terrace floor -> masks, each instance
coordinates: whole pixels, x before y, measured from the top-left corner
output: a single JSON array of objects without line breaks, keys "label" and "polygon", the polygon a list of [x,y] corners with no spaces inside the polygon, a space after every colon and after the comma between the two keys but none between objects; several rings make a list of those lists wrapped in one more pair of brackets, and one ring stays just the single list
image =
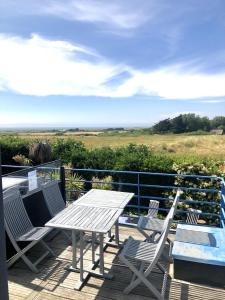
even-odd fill
[{"label": "terrace floor", "polygon": [[[107,270],[115,276],[112,280],[105,280],[91,276],[88,281],[84,286],[81,291],[74,290],[74,285],[80,274],[66,271],[64,268],[70,264],[72,255],[71,247],[65,240],[61,234],[57,234],[50,243],[56,253],[57,257],[53,258],[45,259],[40,267],[40,273],[34,274],[25,266],[21,260],[9,269],[9,290],[10,300],[34,299],[37,300],[64,300],[68,299],[73,300],[90,300],[94,299],[99,300],[129,300],[140,300],[155,299],[144,285],[140,285],[129,295],[124,295],[122,291],[128,284],[131,278],[131,274],[129,270],[121,264],[116,256],[118,249],[113,247],[108,247],[105,256],[105,262]],[[212,300],[225,300],[225,290],[212,288],[207,286],[192,284],[171,279],[168,279],[166,297],[166,299],[181,300],[193,300],[197,299]],[[136,230],[121,226],[120,235],[121,242],[131,235],[136,238],[142,238]],[[156,270],[151,276],[152,282],[155,286],[160,287],[162,282],[162,275]],[[90,262],[91,256],[91,251],[87,251],[85,263]],[[38,247],[32,250],[31,254],[34,255],[39,251]],[[170,274],[172,275],[174,265],[170,265]]]}]

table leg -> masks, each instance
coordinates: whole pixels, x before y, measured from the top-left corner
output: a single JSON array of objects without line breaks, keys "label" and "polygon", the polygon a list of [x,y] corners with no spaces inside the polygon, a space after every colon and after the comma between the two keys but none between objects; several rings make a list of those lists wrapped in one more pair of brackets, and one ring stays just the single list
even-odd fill
[{"label": "table leg", "polygon": [[[80,290],[90,275],[93,275],[101,278],[112,279],[114,275],[110,274],[105,274],[104,263],[104,252],[108,245],[106,243],[104,246],[104,234],[99,234],[99,257],[96,261],[95,259],[95,253],[96,237],[96,233],[91,234],[93,238],[92,247],[93,245],[92,254],[92,260],[94,260],[91,265],[86,268],[88,269],[84,269],[83,260],[84,262],[84,232],[80,231],[80,261],[79,268],[77,265],[76,254],[76,235],[75,237],[76,231],[72,234],[73,250],[73,261],[72,265],[68,270],[75,272],[79,272],[80,274],[80,279],[75,286],[75,290]],[[94,270],[96,269],[99,264],[99,271]]]},{"label": "table leg", "polygon": [[99,242],[99,256],[100,270],[100,274],[104,275],[104,248],[103,244],[104,242],[104,236],[101,232],[99,235],[100,244]]},{"label": "table leg", "polygon": [[93,231],[92,234],[92,261],[93,265],[95,261],[95,249],[96,235]]},{"label": "table leg", "polygon": [[119,244],[119,224],[118,219],[115,224],[115,240],[116,244],[120,245]]},{"label": "table leg", "polygon": [[83,258],[84,242],[84,232],[80,231],[80,281],[83,282],[83,271],[84,273],[83,268]]},{"label": "table leg", "polygon": [[76,231],[74,230],[72,230],[72,249],[73,255],[72,264],[72,268],[76,269],[77,267],[77,248],[76,235]]}]

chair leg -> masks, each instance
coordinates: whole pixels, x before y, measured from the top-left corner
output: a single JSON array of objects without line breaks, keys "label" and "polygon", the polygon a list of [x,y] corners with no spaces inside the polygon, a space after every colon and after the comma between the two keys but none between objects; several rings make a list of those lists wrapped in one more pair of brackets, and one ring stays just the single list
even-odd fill
[{"label": "chair leg", "polygon": [[162,294],[146,279],[146,275],[148,275],[146,272],[142,273],[133,266],[128,260],[123,257],[124,258],[121,258],[130,269],[137,277],[137,279],[133,282],[132,282],[124,289],[124,293],[127,294],[128,294],[137,286],[142,282],[143,282],[150,291],[155,295],[158,300],[164,300],[164,298]]},{"label": "chair leg", "polygon": [[54,252],[47,244],[47,243],[42,240],[40,242],[45,249],[54,257],[55,257],[55,253]]},{"label": "chair leg", "polygon": [[68,234],[67,233],[65,230],[61,230],[62,234],[63,234],[67,241],[69,241],[70,244],[72,241],[72,237]]},{"label": "chair leg", "polygon": [[17,260],[21,258],[31,271],[35,273],[38,273],[39,271],[35,265],[31,262],[23,252],[24,251],[19,251],[21,252],[17,252],[17,254],[9,260],[7,264],[8,268],[12,266]]},{"label": "chair leg", "polygon": [[21,257],[25,263],[30,269],[32,272],[36,273],[40,272],[39,271],[35,265],[28,259],[26,255],[22,255]]}]

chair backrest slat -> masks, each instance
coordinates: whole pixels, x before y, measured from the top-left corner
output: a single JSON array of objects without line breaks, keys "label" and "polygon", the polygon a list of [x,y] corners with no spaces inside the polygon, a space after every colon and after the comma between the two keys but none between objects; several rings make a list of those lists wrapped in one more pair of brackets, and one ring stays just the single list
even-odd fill
[{"label": "chair backrest slat", "polygon": [[18,238],[22,235],[26,233],[34,228],[30,220],[23,203],[23,200],[19,191],[20,190],[14,188],[12,192],[8,191],[4,195],[3,197],[4,201],[3,200],[4,206],[4,214],[5,222],[6,222],[9,229],[15,240],[16,239]]},{"label": "chair backrest slat", "polygon": [[190,208],[188,210],[189,212],[187,214],[186,223],[193,224],[197,224],[197,223],[199,219],[199,217],[202,212],[203,211],[199,210]]},{"label": "chair backrest slat", "polygon": [[181,192],[181,191],[178,190],[176,194],[175,198],[168,214],[167,215],[165,220],[164,223],[163,229],[165,229],[167,225],[167,224],[169,221],[169,219],[172,219],[173,221],[174,216],[176,213],[177,207],[179,200]]},{"label": "chair backrest slat", "polygon": [[42,190],[46,203],[47,206],[52,217],[54,216],[65,208],[65,203],[59,188],[58,181],[52,181],[42,186]]},{"label": "chair backrest slat", "polygon": [[149,203],[149,208],[148,212],[147,217],[156,217],[158,212],[159,205],[159,201],[155,200],[150,200]]}]

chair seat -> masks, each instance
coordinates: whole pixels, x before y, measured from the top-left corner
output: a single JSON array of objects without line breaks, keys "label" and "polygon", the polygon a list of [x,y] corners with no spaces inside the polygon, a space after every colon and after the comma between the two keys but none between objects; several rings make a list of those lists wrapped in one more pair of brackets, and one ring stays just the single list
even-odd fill
[{"label": "chair seat", "polygon": [[124,248],[121,253],[121,255],[127,257],[128,259],[132,259],[137,260],[143,262],[143,261],[148,262],[152,262],[153,259],[155,255],[157,244],[153,243],[145,242],[137,240],[135,240],[131,237],[129,237],[126,243]]},{"label": "chair seat", "polygon": [[166,221],[156,218],[140,216],[139,221],[137,227],[147,230],[155,231],[158,232],[162,232],[164,223]]},{"label": "chair seat", "polygon": [[23,235],[17,238],[16,241],[36,241],[40,240],[52,230],[52,228],[42,227],[34,227],[34,228],[27,232]]}]

